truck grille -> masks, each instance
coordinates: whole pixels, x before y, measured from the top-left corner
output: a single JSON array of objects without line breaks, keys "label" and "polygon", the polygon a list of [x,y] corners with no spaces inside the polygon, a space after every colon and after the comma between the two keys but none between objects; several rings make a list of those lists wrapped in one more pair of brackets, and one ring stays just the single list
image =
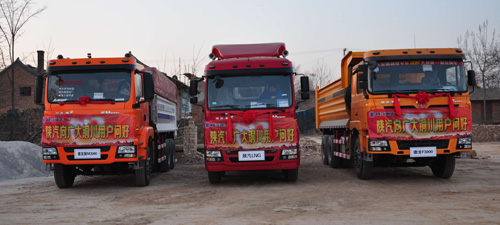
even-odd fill
[{"label": "truck grille", "polygon": [[[230,151],[228,150],[224,152],[227,154],[230,155],[237,155],[239,151]],[[265,154],[274,153],[278,152],[276,151],[278,150],[265,150]]]},{"label": "truck grille", "polygon": [[93,148],[100,148],[101,150],[101,152],[108,152],[110,150],[110,146],[103,146],[101,147],[64,147],[64,151],[67,153],[73,153],[74,151],[74,149],[78,149]]},{"label": "truck grille", "polygon": [[93,160],[106,160],[108,157],[108,155],[101,155],[101,158],[99,159],[75,159],[73,155],[68,155],[67,158],[68,160],[73,161],[78,161]]},{"label": "truck grille", "polygon": [[[238,161],[238,157],[231,157],[230,156],[229,161],[233,163],[238,163],[253,162],[264,162],[264,161]],[[274,160],[274,156],[265,156],[265,163],[266,162],[269,162]]]},{"label": "truck grille", "polygon": [[448,148],[449,142],[449,140],[410,140],[408,141],[397,141],[398,148],[401,150],[407,150],[411,148],[409,147],[418,147],[435,146],[439,149]]}]

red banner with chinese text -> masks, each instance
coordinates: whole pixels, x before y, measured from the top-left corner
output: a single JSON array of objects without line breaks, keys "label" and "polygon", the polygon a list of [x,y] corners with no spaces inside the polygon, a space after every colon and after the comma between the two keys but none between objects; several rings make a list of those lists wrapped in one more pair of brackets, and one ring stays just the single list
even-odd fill
[{"label": "red banner with chinese text", "polygon": [[244,122],[242,118],[238,116],[233,116],[232,122],[233,130],[233,143],[227,143],[227,120],[221,120],[205,121],[205,145],[207,149],[213,149],[213,148],[234,150],[237,149],[263,149],[277,147],[293,147],[297,146],[298,140],[298,132],[296,120],[292,118],[278,117],[273,118],[276,137],[275,135],[274,142],[270,136],[269,123],[269,116],[261,116],[253,122],[249,123]]},{"label": "red banner with chinese text", "polygon": [[448,108],[418,109],[402,109],[402,116],[397,116],[393,110],[378,109],[368,112],[368,129],[370,138],[379,139],[404,140],[432,139],[437,138],[451,138],[466,137],[471,135],[472,127],[471,113],[470,109],[460,107],[456,109],[456,118],[450,117]]},{"label": "red banner with chinese text", "polygon": [[133,144],[134,140],[132,130],[133,124],[133,120],[132,116],[125,114],[82,115],[59,115],[45,116],[43,119],[42,146],[66,146],[77,145],[96,146],[120,144]]}]

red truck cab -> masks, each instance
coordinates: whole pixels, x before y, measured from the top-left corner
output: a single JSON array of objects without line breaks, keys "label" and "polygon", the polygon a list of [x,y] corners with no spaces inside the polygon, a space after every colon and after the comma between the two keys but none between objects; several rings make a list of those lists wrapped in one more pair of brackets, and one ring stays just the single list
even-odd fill
[{"label": "red truck cab", "polygon": [[[299,135],[296,118],[296,103],[294,85],[294,74],[292,63],[284,57],[288,54],[283,43],[268,43],[264,44],[228,45],[215,45],[209,57],[213,60],[205,67],[205,74],[201,80],[205,80],[204,104],[204,144],[205,164],[210,183],[218,183],[226,171],[261,170],[283,170],[285,177],[288,181],[297,181],[300,159]],[[307,77],[301,77],[303,98],[308,98],[308,82]],[[192,80],[190,94],[194,96],[198,94],[197,88],[199,80]],[[195,104],[198,100],[193,96],[190,101]]]}]

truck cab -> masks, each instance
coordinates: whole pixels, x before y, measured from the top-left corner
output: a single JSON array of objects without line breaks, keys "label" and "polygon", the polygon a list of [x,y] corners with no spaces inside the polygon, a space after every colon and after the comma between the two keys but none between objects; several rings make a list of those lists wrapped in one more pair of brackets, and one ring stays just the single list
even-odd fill
[{"label": "truck cab", "polygon": [[54,168],[54,176],[57,186],[61,188],[72,187],[76,175],[116,174],[135,173],[137,186],[149,185],[151,172],[155,170],[165,172],[174,167],[175,157],[173,139],[177,129],[175,117],[177,89],[171,81],[157,70],[142,63],[129,52],[125,57],[107,58],[79,58],[71,59],[60,56],[56,59],[50,60],[46,75],[37,78],[36,103],[43,104],[45,108],[43,120],[42,147],[43,162]]},{"label": "truck cab", "polygon": [[[215,45],[209,58],[214,59],[206,66],[203,78],[205,85],[204,101],[203,105],[205,114],[204,133],[205,138],[204,143],[205,163],[210,183],[218,183],[226,171],[259,170],[283,170],[287,181],[297,181],[300,156],[299,136],[295,112],[296,104],[294,85],[294,74],[291,62],[284,57],[288,54],[283,43],[268,43],[266,44],[231,45]],[[198,81],[194,79],[191,83],[191,96],[198,94],[196,89]],[[191,102],[197,102],[197,97],[193,97]]]},{"label": "truck cab", "polygon": [[371,179],[373,166],[430,166],[435,177],[449,178],[453,174],[456,156],[472,150],[471,133],[472,128],[471,113],[471,105],[469,97],[469,86],[476,85],[473,71],[466,72],[464,68],[464,55],[461,49],[397,49],[395,50],[377,50],[365,52],[350,52],[342,59],[342,78],[322,88],[317,88],[317,127],[324,135],[323,153],[324,163],[334,167],[341,167],[350,164],[343,161],[350,160],[356,169],[359,179]]}]

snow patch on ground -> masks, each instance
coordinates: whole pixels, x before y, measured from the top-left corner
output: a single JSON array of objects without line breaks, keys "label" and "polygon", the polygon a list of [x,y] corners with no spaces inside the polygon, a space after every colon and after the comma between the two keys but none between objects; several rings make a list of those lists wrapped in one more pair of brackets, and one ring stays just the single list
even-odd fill
[{"label": "snow patch on ground", "polygon": [[15,179],[35,177],[41,177],[48,176],[52,173],[45,169],[45,164],[43,164],[41,154],[41,147],[37,145],[28,142],[16,141],[0,141],[0,181]]}]

